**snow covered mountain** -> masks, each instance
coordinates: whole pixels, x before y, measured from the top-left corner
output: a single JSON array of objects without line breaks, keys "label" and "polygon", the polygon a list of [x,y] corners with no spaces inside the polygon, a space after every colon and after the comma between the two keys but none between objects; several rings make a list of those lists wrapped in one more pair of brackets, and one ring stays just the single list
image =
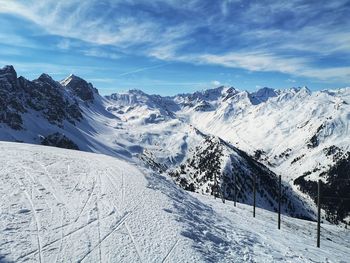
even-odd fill
[{"label": "snow covered mountain", "polygon": [[323,188],[332,199],[322,201],[326,217],[332,222],[349,221],[349,202],[339,201],[338,196],[348,198],[350,186],[348,181],[349,155],[350,88],[333,91],[310,92],[306,87],[286,90],[274,90],[267,88],[251,93],[230,87],[225,87],[168,97],[152,95],[136,90],[104,97],[89,83],[73,74],[60,82],[55,81],[45,74],[32,81],[19,77],[10,65],[0,70],[0,139],[48,145],[106,154],[148,166],[159,172],[167,174],[179,185],[185,189],[205,194],[212,194],[232,201],[234,194],[232,183],[236,177],[238,188],[237,200],[248,204],[252,203],[252,180],[256,176],[258,189],[258,206],[272,211],[276,209],[277,193],[277,173],[282,175],[284,190],[283,211],[293,216],[313,218],[315,210],[315,183],[319,177],[324,181]]},{"label": "snow covered mountain", "polygon": [[0,166],[5,168],[0,171],[0,262],[258,262],[346,262],[350,252],[348,231],[333,225],[322,224],[322,234],[321,249],[315,247],[315,223],[308,221],[282,216],[282,230],[276,230],[276,214],[257,208],[257,217],[253,219],[250,206],[239,204],[236,208],[230,200],[224,204],[219,200],[184,191],[175,185],[167,178],[144,168],[121,159],[104,155],[19,143],[0,142]]},{"label": "snow covered mountain", "polygon": [[[348,200],[350,189],[349,175],[350,167],[349,159],[350,151],[349,127],[350,117],[350,88],[328,91],[322,91],[312,92],[305,87],[302,88],[271,92],[264,92],[267,96],[258,100],[266,102],[247,101],[252,96],[246,96],[245,91],[232,97],[241,96],[240,101],[229,101],[219,98],[220,102],[215,101],[212,105],[218,105],[210,111],[204,112],[199,112],[193,109],[187,109],[185,113],[190,123],[195,123],[198,128],[205,132],[217,135],[243,150],[254,156],[275,172],[283,175],[284,180],[290,183],[294,189],[311,196],[315,202],[317,188],[316,181],[320,178],[324,183],[323,187],[328,198],[322,201],[324,207],[329,213],[328,220],[335,221],[348,217],[350,209]],[[343,201],[340,197],[346,198]]]}]

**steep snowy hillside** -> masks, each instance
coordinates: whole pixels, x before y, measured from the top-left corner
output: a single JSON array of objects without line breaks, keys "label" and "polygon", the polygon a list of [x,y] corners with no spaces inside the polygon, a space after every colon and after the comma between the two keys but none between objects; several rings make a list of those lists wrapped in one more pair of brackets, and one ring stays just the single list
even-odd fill
[{"label": "steep snowy hillside", "polygon": [[82,110],[77,99],[71,95],[69,89],[65,89],[57,82],[53,80],[50,76],[43,74],[36,80],[30,81],[22,77],[17,78],[17,74],[12,66],[7,66],[0,70],[0,120],[2,124],[0,138],[4,140],[27,141],[39,143],[49,136],[63,129],[70,129],[75,128],[77,124],[81,122],[83,118]]},{"label": "steep snowy hillside", "polygon": [[[77,149],[116,156],[144,164],[156,170],[170,174],[178,184],[188,190],[192,190],[206,194],[213,194],[232,200],[234,192],[233,187],[233,178],[236,173],[239,185],[238,201],[252,204],[252,176],[258,176],[258,206],[271,210],[277,210],[277,176],[264,168],[260,168],[253,159],[237,149],[213,137],[214,144],[218,143],[226,150],[224,156],[215,160],[222,169],[217,172],[217,183],[213,185],[213,168],[209,165],[201,167],[203,175],[200,181],[191,181],[193,177],[189,172],[187,176],[193,189],[183,183],[185,179],[176,175],[176,171],[191,160],[204,164],[208,158],[205,154],[199,155],[195,153],[197,148],[207,144],[209,137],[193,127],[181,118],[177,118],[175,113],[181,109],[181,105],[177,105],[170,97],[162,97],[155,95],[148,95],[135,89],[123,94],[113,94],[105,98],[99,96],[98,91],[90,84],[77,76],[71,75],[59,83],[54,81],[48,75],[44,75],[48,88],[57,92],[57,100],[65,101],[65,95],[74,102],[79,111],[81,118],[75,123],[71,123],[65,119],[58,125],[44,118],[45,111],[32,110],[31,114],[16,112],[23,120],[23,127],[19,130],[11,129],[6,122],[0,130],[2,139],[27,142],[72,149]],[[313,218],[312,207],[301,205],[299,199],[290,193],[290,189],[286,189],[286,198],[283,203],[283,208],[288,214],[302,217]],[[31,91],[22,91],[28,99],[32,99],[32,92],[41,91],[41,87],[38,82],[24,80],[31,85]],[[214,96],[196,94],[192,96],[192,100],[207,98],[215,100],[223,88],[219,88]],[[7,78],[2,81],[13,90],[19,86],[15,71],[11,67],[13,74],[13,83],[8,83]],[[49,94],[43,93],[42,98],[51,101]],[[9,98],[17,100],[19,96],[9,93]],[[20,101],[24,109],[30,108],[26,102]],[[213,187],[221,188],[214,193]],[[267,177],[261,179],[261,175]]]},{"label": "steep snowy hillside", "polygon": [[188,190],[210,195],[214,194],[232,200],[234,193],[232,185],[235,177],[239,185],[237,198],[242,202],[251,204],[253,178],[257,176],[258,194],[258,206],[271,210],[276,210],[277,175],[282,174],[285,198],[283,208],[288,214],[301,217],[315,218],[316,179],[321,178],[328,199],[322,199],[322,208],[331,222],[350,221],[350,189],[349,170],[350,142],[349,137],[350,107],[350,88],[333,91],[310,92],[306,87],[283,90],[262,89],[255,92],[240,91],[232,87],[224,87],[171,97],[153,96],[137,90],[102,97],[94,86],[76,75],[70,75],[59,83],[46,74],[42,74],[38,79],[31,81],[17,75],[13,67],[7,66],[0,70],[0,140],[32,143],[106,154],[142,164],[169,175],[179,185]]},{"label": "steep snowy hillside", "polygon": [[[196,147],[189,150],[188,158],[175,169],[170,169],[169,175],[174,179],[176,183],[186,190],[208,195],[212,195],[227,200],[234,200],[236,195],[236,200],[243,203],[253,205],[253,190],[254,178],[256,178],[257,200],[258,207],[273,211],[277,211],[278,205],[278,176],[272,172],[266,167],[238,149],[219,138],[214,136],[203,135],[203,140]],[[311,207],[301,201],[296,194],[293,193],[288,185],[282,185],[282,210],[286,213],[295,217],[306,218],[314,218]]]},{"label": "steep snowy hillside", "polygon": [[[173,126],[177,134],[182,134],[179,121],[184,124],[190,124],[193,129],[222,138],[229,144],[233,145],[247,152],[274,172],[282,175],[282,180],[302,196],[304,203],[310,205],[315,211],[317,178],[321,178],[329,200],[322,199],[322,207],[327,213],[327,219],[333,222],[348,221],[347,217],[350,216],[350,209],[348,200],[350,191],[347,168],[350,164],[348,160],[350,145],[349,135],[350,109],[350,88],[333,91],[321,91],[313,93],[305,87],[285,90],[275,90],[264,88],[253,93],[225,87],[220,87],[215,89],[196,92],[192,94],[181,94],[174,97],[157,97],[157,101],[162,103],[150,103],[152,95],[147,95],[141,92],[143,100],[130,99],[136,91],[129,91],[128,96],[128,113],[121,112],[117,113],[118,117],[128,116],[128,119],[137,120],[149,115],[148,111],[162,112],[166,109],[173,110],[172,118],[177,124]],[[186,157],[182,158],[181,165],[171,174],[175,176],[177,183],[186,189],[206,193],[212,193],[213,181],[213,168],[206,171],[211,175],[200,178],[193,177],[199,167],[191,167],[197,170],[193,173],[189,167],[185,168],[193,160],[193,153],[203,145],[200,143],[184,146],[188,153]],[[163,127],[167,122],[164,113],[156,116],[163,116],[156,129]],[[167,162],[161,159],[154,165],[163,169]],[[123,99],[114,94],[114,103],[123,105]],[[167,149],[169,144],[163,142],[165,138],[161,136],[162,149]],[[169,137],[179,140],[179,136],[173,136],[174,132],[168,132]],[[219,167],[226,164],[225,157],[220,159]],[[220,173],[218,180],[225,181],[224,173]],[[159,150],[153,148],[149,155],[155,154]],[[232,195],[226,193],[225,197],[232,199]],[[141,108],[143,112],[136,110]],[[168,155],[161,153],[163,157]]]},{"label": "steep snowy hillside", "polygon": [[[168,118],[163,114],[159,121],[139,122],[143,118],[156,110],[160,113],[168,112],[163,109],[171,108],[172,103],[166,103],[170,98],[159,98],[159,96],[147,95],[139,91],[132,90],[127,93],[112,96],[108,102],[112,104],[108,108],[120,119],[125,118],[122,128],[118,129],[118,137],[139,145],[143,150],[137,156],[148,166],[159,172],[168,173],[177,184],[186,190],[219,197],[230,200],[234,200],[234,180],[237,179],[237,199],[247,204],[253,204],[253,177],[257,176],[257,206],[273,211],[277,211],[278,189],[278,176],[246,154],[228,143],[217,137],[205,134],[180,118]],[[283,191],[283,200],[282,209],[290,215],[305,218],[315,218],[313,207],[303,203],[297,195],[293,194],[290,187],[286,184]],[[201,96],[197,93],[193,98],[193,101],[208,95]],[[121,109],[115,113],[116,108]],[[211,99],[217,96],[210,96]]]},{"label": "steep snowy hillside", "polygon": [[[116,134],[112,131],[116,130],[121,121],[114,115],[106,110],[105,103],[107,100],[99,95],[97,90],[91,84],[76,76],[71,75],[60,83],[55,81],[46,74],[42,74],[38,79],[30,81],[22,77],[17,77],[17,73],[12,66],[5,66],[0,72],[0,140],[24,142],[62,147],[63,148],[78,149],[83,150],[121,156],[131,156],[130,151],[116,144],[115,141]],[[120,138],[119,143],[123,144],[123,140]]]},{"label": "steep snowy hillside", "polygon": [[231,202],[223,203],[219,200],[183,191],[166,178],[116,158],[77,151],[25,144],[1,142],[0,147],[0,210],[0,262],[7,262],[162,262],[336,262],[346,262],[350,253],[349,230],[331,225],[322,225],[321,249],[315,247],[315,223],[282,216],[282,230],[276,230],[276,214],[258,209],[256,218],[252,218],[251,207],[240,204],[235,208]]},{"label": "steep snowy hillside", "polygon": [[[311,92],[306,88],[279,91],[274,93],[263,103],[257,104],[241,98],[240,102],[223,100],[221,96],[220,102],[215,102],[218,106],[211,111],[201,112],[191,109],[186,109],[182,111],[189,121],[205,132],[217,135],[253,155],[275,172],[282,175],[285,181],[289,181],[296,191],[300,191],[309,195],[315,200],[315,183],[319,177],[325,183],[324,188],[329,189],[330,197],[338,200],[329,202],[325,199],[323,205],[326,210],[333,210],[329,216],[329,220],[336,221],[345,218],[350,212],[350,205],[338,205],[343,201],[338,197],[349,198],[350,183],[346,167],[350,167],[348,159],[350,148],[349,124],[350,120],[350,88],[333,91],[325,91]],[[241,96],[246,97],[244,92],[233,96]],[[340,166],[344,166],[337,172],[333,172]]]}]

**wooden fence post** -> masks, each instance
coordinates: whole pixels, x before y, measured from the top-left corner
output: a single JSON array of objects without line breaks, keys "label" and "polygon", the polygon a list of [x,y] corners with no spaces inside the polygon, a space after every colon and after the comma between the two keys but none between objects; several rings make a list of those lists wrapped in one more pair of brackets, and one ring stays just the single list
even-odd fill
[{"label": "wooden fence post", "polygon": [[236,173],[234,173],[234,206],[236,207],[237,192],[237,186],[236,183],[237,185],[236,178]]},{"label": "wooden fence post", "polygon": [[319,249],[320,245],[320,230],[321,224],[320,226],[321,222],[320,223],[321,219],[321,201],[320,203],[321,195],[321,180],[318,180],[318,196],[317,200],[318,212],[317,231],[317,246]]},{"label": "wooden fence post", "polygon": [[278,202],[278,229],[280,229],[281,225],[281,175],[279,175],[279,187]]},{"label": "wooden fence post", "polygon": [[253,190],[253,217],[255,217],[256,201],[256,174],[254,174]]},{"label": "wooden fence post", "polygon": [[216,190],[217,185],[216,180],[216,173],[214,173],[214,189],[213,193],[214,195],[214,199],[216,199],[216,195],[217,189]]}]

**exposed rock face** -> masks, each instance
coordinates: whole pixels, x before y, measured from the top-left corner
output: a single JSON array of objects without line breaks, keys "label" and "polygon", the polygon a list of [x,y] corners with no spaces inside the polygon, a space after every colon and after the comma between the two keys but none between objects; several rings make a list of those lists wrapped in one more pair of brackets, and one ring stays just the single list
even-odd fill
[{"label": "exposed rock face", "polygon": [[[235,193],[233,186],[235,179],[239,188],[237,195],[239,201],[251,204],[253,179],[257,175],[258,198],[263,207],[272,210],[276,209],[277,177],[269,169],[282,174],[286,185],[294,183],[299,186],[292,188],[304,198],[305,205],[299,205],[315,211],[315,194],[318,179],[322,178],[324,191],[335,200],[340,195],[346,199],[335,204],[329,200],[321,204],[329,220],[337,222],[350,219],[349,199],[350,186],[347,182],[350,161],[345,153],[349,151],[350,88],[311,93],[307,88],[294,88],[287,90],[275,90],[264,88],[256,92],[239,91],[233,88],[226,87],[169,97],[150,95],[138,90],[134,90],[100,98],[97,91],[91,84],[73,74],[60,83],[45,74],[32,81],[17,76],[16,72],[11,65],[0,69],[0,140],[29,142],[76,149],[75,142],[83,150],[122,155],[131,158],[137,154],[149,166],[158,171],[170,173],[177,184],[187,190],[233,199]],[[284,212],[294,215],[303,213],[291,200],[295,200],[291,191],[292,187],[284,187]],[[251,156],[233,146],[234,145],[254,156],[255,161]],[[44,139],[40,140],[40,135],[45,135]],[[300,192],[308,194],[310,198]],[[216,135],[211,137],[205,134]]]},{"label": "exposed rock face", "polygon": [[79,147],[70,139],[63,134],[56,132],[58,133],[51,134],[44,138],[41,143],[42,145],[51,146],[62,148],[77,150],[79,150]]},{"label": "exposed rock face", "polygon": [[321,132],[324,127],[324,124],[322,124],[322,125],[318,127],[316,133],[312,136],[307,144],[307,147],[310,148],[314,148],[318,146],[319,144],[319,138],[318,138]]},{"label": "exposed rock face", "polygon": [[63,126],[63,121],[67,121],[73,124],[82,119],[82,113],[77,101],[67,93],[61,85],[46,74],[42,74],[37,80],[30,81],[22,77],[17,78],[17,74],[12,66],[7,66],[0,70],[0,122],[7,124],[10,128],[19,130],[23,128],[23,114],[31,110],[36,111],[51,123],[59,126]]},{"label": "exposed rock face", "polygon": [[[6,80],[9,84],[14,85],[16,84],[17,80],[17,74],[13,66],[9,65],[7,66],[6,66],[1,69],[0,70],[0,76],[1,78]],[[4,81],[3,79],[2,81]]]},{"label": "exposed rock face", "polygon": [[21,102],[21,98],[16,97],[20,91],[20,88],[18,84],[17,76],[16,72],[12,66],[6,66],[0,70],[0,122],[7,124],[10,128],[18,130],[22,128],[23,121],[21,117],[22,113],[27,112]]},{"label": "exposed rock face", "polygon": [[210,103],[206,102],[207,101],[203,101],[199,103],[194,109],[196,111],[209,111],[213,109],[213,108]]},{"label": "exposed rock face", "polygon": [[98,89],[94,88],[92,84],[87,82],[83,79],[74,75],[71,75],[64,80],[60,82],[63,86],[72,91],[73,94],[78,97],[84,101],[93,102],[94,100],[94,94],[98,94]]},{"label": "exposed rock face", "polygon": [[257,91],[249,94],[250,101],[255,105],[259,104],[263,102],[266,102],[269,98],[273,97],[277,97],[277,94],[275,90],[265,87],[261,89],[260,89]]}]

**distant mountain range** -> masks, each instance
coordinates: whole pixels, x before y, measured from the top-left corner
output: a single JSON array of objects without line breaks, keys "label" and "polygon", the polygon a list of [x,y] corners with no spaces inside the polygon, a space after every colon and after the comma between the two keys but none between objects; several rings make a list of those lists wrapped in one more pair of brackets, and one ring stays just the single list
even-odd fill
[{"label": "distant mountain range", "polygon": [[71,75],[58,83],[45,73],[31,81],[19,76],[11,65],[0,69],[0,140],[32,143],[106,154],[147,166],[172,178],[176,184],[188,190],[232,200],[234,196],[233,182],[236,178],[238,192],[237,197],[240,202],[252,204],[252,183],[255,175],[257,179],[257,205],[273,211],[277,209],[277,174],[281,174],[283,182],[283,212],[291,215],[306,218],[315,218],[317,182],[321,178],[324,196],[322,203],[324,217],[331,222],[350,222],[350,164],[350,136],[349,132],[350,112],[350,88],[312,92],[305,87],[280,90],[264,88],[254,92],[241,91],[231,87],[221,87],[193,93],[164,97],[157,95],[149,95],[137,89],[102,97],[92,84],[77,76]]}]

